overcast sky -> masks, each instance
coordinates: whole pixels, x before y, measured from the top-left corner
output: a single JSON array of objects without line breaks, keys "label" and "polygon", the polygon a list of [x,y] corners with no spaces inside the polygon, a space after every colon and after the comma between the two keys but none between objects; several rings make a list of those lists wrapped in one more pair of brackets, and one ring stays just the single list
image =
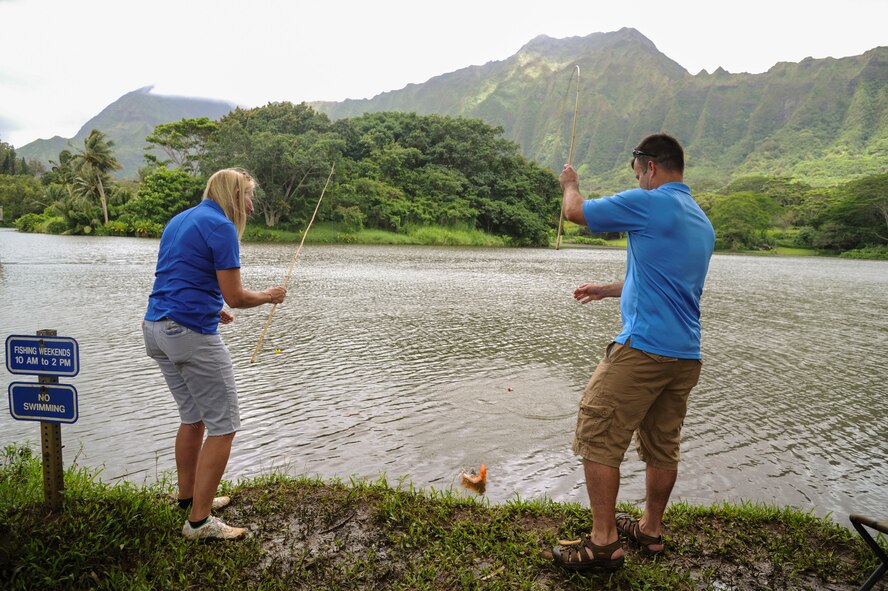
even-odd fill
[{"label": "overcast sky", "polygon": [[272,1],[268,0],[154,0],[145,3],[122,0],[0,0],[0,139],[20,147],[36,139],[54,136],[72,137],[86,121],[127,92],[152,84],[157,94],[223,99],[250,107],[273,101],[304,101],[367,98],[461,68],[506,59],[539,34],[562,38],[633,27],[651,40],[659,50],[693,73],[722,67],[731,72],[762,73],[780,61],[857,55],[888,42],[888,0],[847,0],[828,2],[785,0],[746,0],[738,3],[713,0],[409,0]]}]

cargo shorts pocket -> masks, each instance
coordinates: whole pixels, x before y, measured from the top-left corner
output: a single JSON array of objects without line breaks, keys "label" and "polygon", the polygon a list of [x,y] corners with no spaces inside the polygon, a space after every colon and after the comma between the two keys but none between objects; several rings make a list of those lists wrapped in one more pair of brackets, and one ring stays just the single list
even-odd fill
[{"label": "cargo shorts pocket", "polygon": [[576,433],[576,438],[584,443],[595,444],[598,446],[604,445],[604,438],[610,428],[614,413],[614,409],[611,407],[581,404],[578,413]]},{"label": "cargo shorts pocket", "polygon": [[675,363],[679,360],[674,357],[670,357],[639,350],[644,356],[658,363]]}]

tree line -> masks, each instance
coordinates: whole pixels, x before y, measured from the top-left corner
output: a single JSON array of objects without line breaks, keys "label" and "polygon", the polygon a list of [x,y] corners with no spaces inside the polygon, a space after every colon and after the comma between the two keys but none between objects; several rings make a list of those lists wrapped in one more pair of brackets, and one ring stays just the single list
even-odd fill
[{"label": "tree line", "polygon": [[769,250],[779,246],[814,249],[831,252],[848,252],[852,255],[869,258],[888,258],[888,173],[863,177],[831,188],[815,187],[784,177],[749,176],[735,180],[718,192],[698,192],[695,197],[716,228],[717,249]]},{"label": "tree line", "polygon": [[503,138],[502,131],[479,120],[397,113],[379,113],[335,122],[304,104],[272,103],[255,109],[236,109],[215,123],[203,117],[159,125],[146,141],[164,156],[148,155],[138,183],[114,183],[109,175],[118,165],[113,156],[113,144],[99,130],[93,130],[82,148],[62,152],[40,180],[39,196],[21,197],[12,208],[20,230],[157,236],[171,216],[199,201],[206,176],[220,168],[236,166],[248,170],[258,181],[255,208],[267,228],[300,231],[308,220],[333,163],[337,170],[317,219],[340,225],[345,233],[367,228],[404,232],[416,226],[437,225],[478,229],[507,238],[509,244],[539,246],[548,243],[550,227],[558,214],[560,189],[553,173],[520,156],[517,145]]},{"label": "tree line", "polygon": [[18,157],[15,150],[14,146],[4,141],[0,141],[0,175],[15,176],[20,176],[39,175],[46,171],[42,163],[36,160],[26,161],[25,157]]},{"label": "tree line", "polygon": [[[374,113],[335,121],[305,105],[283,102],[252,109],[236,109],[216,122],[203,117],[158,125],[147,139],[146,162],[138,181],[114,181],[110,174],[120,166],[113,156],[113,144],[100,130],[93,130],[80,147],[62,151],[48,170],[16,174],[0,173],[0,204],[21,231],[115,235],[158,236],[171,216],[199,202],[206,177],[217,169],[234,166],[248,170],[259,182],[254,205],[264,227],[299,232],[309,218],[333,163],[337,170],[317,218],[335,225],[346,235],[366,228],[402,232],[429,225],[476,229],[504,237],[510,245],[539,246],[550,244],[557,223],[561,194],[556,175],[521,156],[517,145],[503,138],[503,130],[476,119],[397,112]],[[758,176],[739,178],[721,189],[695,189],[694,195],[716,228],[719,249],[745,250],[792,246],[833,252],[864,250],[888,257],[888,174],[880,174],[830,188],[814,187],[787,178]],[[10,145],[0,152],[0,165],[12,149]]]}]

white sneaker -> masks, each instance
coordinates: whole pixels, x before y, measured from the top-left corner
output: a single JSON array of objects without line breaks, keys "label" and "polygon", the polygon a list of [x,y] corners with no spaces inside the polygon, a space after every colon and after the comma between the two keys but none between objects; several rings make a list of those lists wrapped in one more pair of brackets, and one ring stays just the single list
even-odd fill
[{"label": "white sneaker", "polygon": [[248,531],[244,528],[233,527],[229,526],[217,518],[211,515],[204,524],[197,528],[193,528],[187,519],[182,530],[183,536],[188,539],[224,539],[228,540],[242,538]]},{"label": "white sneaker", "polygon": [[223,496],[219,497],[215,497],[212,502],[211,507],[212,509],[217,510],[221,509],[229,505],[231,501],[230,496]]}]

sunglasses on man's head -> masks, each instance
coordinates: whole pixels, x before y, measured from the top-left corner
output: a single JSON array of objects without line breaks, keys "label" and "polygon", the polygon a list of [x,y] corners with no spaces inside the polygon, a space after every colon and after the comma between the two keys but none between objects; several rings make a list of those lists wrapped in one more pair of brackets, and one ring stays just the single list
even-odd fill
[{"label": "sunglasses on man's head", "polygon": [[632,152],[633,159],[639,156],[645,156],[653,158],[656,158],[656,155],[641,150],[635,149]]}]

